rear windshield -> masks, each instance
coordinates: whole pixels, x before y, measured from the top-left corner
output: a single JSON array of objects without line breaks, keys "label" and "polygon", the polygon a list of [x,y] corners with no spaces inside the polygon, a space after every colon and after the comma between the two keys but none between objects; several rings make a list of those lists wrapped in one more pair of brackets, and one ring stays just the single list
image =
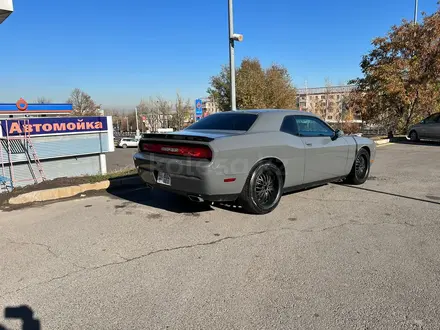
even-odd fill
[{"label": "rear windshield", "polygon": [[188,127],[187,129],[194,130],[223,130],[244,131],[248,131],[255,121],[259,115],[254,114],[236,113],[228,113],[226,114],[214,114],[204,118]]}]

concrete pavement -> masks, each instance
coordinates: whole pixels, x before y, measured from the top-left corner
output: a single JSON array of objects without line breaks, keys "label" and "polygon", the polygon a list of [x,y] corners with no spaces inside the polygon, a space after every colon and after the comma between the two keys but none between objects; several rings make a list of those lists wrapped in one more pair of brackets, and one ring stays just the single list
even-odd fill
[{"label": "concrete pavement", "polygon": [[[0,307],[27,304],[34,310],[44,329],[376,329],[434,329],[439,327],[440,313],[440,226],[440,148],[435,145],[395,144],[378,148],[377,159],[372,170],[372,178],[364,186],[356,188],[334,184],[284,196],[279,207],[270,215],[250,216],[228,206],[209,207],[191,204],[179,197],[157,191],[150,192],[144,188],[99,196],[0,213]],[[0,318],[0,324],[12,329],[19,328],[17,323]]]}]

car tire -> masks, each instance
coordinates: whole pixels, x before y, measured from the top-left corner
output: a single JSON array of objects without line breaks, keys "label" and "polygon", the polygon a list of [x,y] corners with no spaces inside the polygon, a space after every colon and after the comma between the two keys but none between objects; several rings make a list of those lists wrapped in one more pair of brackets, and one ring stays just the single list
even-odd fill
[{"label": "car tire", "polygon": [[409,135],[410,141],[414,142],[418,142],[419,140],[419,138],[417,132],[414,130],[412,130]]},{"label": "car tire", "polygon": [[370,155],[366,149],[362,148],[358,152],[355,159],[350,173],[347,177],[345,181],[347,183],[355,185],[360,185],[364,183],[368,178],[370,171]]},{"label": "car tire", "polygon": [[239,202],[245,211],[252,214],[267,214],[274,210],[278,205],[281,198],[284,184],[283,176],[281,170],[274,164],[268,161],[257,164],[250,173],[244,186],[239,198]]},{"label": "car tire", "polygon": [[124,144],[123,143],[122,148],[126,149],[128,147],[126,146],[128,145]]}]

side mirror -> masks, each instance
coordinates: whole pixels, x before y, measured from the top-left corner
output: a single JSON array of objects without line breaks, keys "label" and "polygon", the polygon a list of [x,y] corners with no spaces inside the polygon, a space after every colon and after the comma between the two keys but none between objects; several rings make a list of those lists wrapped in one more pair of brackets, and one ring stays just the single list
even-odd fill
[{"label": "side mirror", "polygon": [[344,132],[338,129],[334,132],[334,134],[331,139],[333,141],[337,140],[339,137],[343,136]]}]

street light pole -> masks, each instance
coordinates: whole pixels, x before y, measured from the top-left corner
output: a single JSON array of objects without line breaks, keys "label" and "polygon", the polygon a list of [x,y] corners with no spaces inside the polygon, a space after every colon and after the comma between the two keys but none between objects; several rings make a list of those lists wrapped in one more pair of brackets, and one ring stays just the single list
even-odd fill
[{"label": "street light pole", "polygon": [[230,86],[231,110],[236,112],[236,96],[235,75],[235,51],[234,47],[235,42],[233,38],[232,39],[233,33],[233,0],[228,0],[228,10],[229,32],[229,54],[230,76]]},{"label": "street light pole", "polygon": [[230,83],[230,87],[231,109],[232,111],[236,111],[236,91],[235,76],[236,78],[235,71],[235,41],[243,41],[243,36],[239,34],[234,34],[233,15],[233,0],[228,0],[228,12],[229,34],[229,49]]},{"label": "street light pole", "polygon": [[414,24],[417,24],[417,20],[418,6],[418,0],[415,0],[414,16]]},{"label": "street light pole", "polygon": [[139,126],[138,115],[138,111],[137,107],[135,107],[135,111],[136,123],[136,136],[137,138],[140,134]]}]

